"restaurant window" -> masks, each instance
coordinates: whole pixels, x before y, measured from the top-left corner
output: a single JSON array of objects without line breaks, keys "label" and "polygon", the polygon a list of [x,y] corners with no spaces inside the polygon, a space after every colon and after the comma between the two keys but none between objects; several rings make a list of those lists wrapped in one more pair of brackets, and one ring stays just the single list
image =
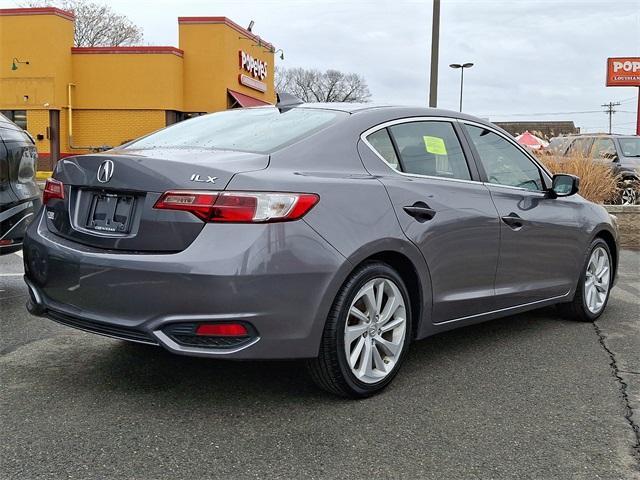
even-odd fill
[{"label": "restaurant window", "polygon": [[27,119],[26,110],[1,110],[0,112],[10,120],[20,127],[25,130],[27,129]]},{"label": "restaurant window", "polygon": [[204,115],[208,112],[183,112],[172,110],[166,110],[165,113],[165,125],[169,126],[194,117]]}]

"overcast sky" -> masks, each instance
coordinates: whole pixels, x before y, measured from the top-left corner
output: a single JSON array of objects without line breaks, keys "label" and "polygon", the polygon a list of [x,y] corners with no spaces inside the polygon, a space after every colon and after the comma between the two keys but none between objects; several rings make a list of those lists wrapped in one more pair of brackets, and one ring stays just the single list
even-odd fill
[{"label": "overcast sky", "polygon": [[[634,132],[638,89],[627,87],[605,87],[606,58],[610,56],[640,56],[640,0],[442,0],[440,54],[439,107],[458,109],[459,71],[447,67],[451,63],[474,62],[475,66],[465,72],[464,111],[492,120],[573,120],[585,131],[605,131],[608,119],[600,105],[611,100],[623,102],[614,116],[614,131],[625,133]],[[373,101],[423,105],[427,102],[432,2],[407,0],[237,0],[229,1],[109,0],[116,11],[127,15],[144,29],[145,43],[155,45],[177,45],[177,16],[226,16],[244,26],[255,19],[254,32],[285,51],[285,60],[277,63],[285,67],[330,68],[363,74],[369,85]],[[0,0],[0,6],[16,6],[16,1]]]}]

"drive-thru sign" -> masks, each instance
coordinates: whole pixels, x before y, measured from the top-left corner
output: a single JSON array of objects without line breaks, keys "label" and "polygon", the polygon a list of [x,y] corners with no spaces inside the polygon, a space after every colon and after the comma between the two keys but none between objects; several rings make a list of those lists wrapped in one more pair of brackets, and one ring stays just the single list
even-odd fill
[{"label": "drive-thru sign", "polygon": [[638,87],[638,98],[637,117],[636,134],[640,136],[640,57],[616,57],[607,59],[607,67],[606,86],[615,86]]}]

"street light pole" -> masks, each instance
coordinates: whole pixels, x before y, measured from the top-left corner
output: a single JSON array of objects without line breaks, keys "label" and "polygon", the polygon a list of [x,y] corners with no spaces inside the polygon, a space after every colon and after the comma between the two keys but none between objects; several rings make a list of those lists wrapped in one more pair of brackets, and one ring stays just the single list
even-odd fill
[{"label": "street light pole", "polygon": [[429,107],[436,108],[437,106],[438,60],[439,54],[439,36],[440,14],[440,0],[433,0],[432,36],[431,49],[430,81],[429,102]]},{"label": "street light pole", "polygon": [[457,69],[461,69],[460,95],[459,102],[459,111],[462,112],[463,98],[464,71],[465,68],[470,68],[475,64],[471,63],[466,63],[462,64],[450,64],[449,66],[452,68]]}]

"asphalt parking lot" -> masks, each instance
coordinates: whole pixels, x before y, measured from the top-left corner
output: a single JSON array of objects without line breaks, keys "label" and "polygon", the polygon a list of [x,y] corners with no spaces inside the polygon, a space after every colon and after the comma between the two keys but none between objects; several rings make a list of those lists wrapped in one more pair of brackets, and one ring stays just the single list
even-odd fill
[{"label": "asphalt parking lot", "polygon": [[24,307],[27,295],[21,276],[21,258],[15,254],[0,258],[0,477],[5,479],[70,478],[74,479],[109,478],[143,479],[176,478],[383,478],[464,479],[549,478],[619,479],[640,478],[639,417],[640,405],[640,252],[625,251],[622,255],[622,272],[605,315],[595,325],[561,321],[551,308],[447,333],[414,344],[402,372],[383,394],[360,402],[337,399],[315,388],[299,362],[236,363],[174,356],[156,347],[139,346],[79,332],[28,315]]}]

